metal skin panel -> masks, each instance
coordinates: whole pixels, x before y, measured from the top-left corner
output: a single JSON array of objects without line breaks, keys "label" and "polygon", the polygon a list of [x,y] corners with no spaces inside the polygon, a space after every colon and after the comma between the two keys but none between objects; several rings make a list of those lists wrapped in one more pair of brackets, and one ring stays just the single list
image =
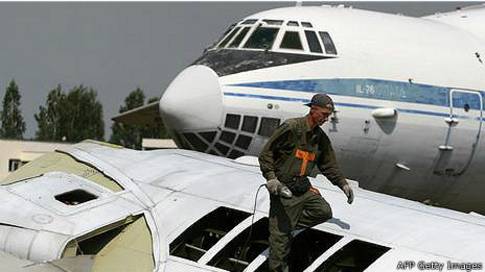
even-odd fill
[{"label": "metal skin panel", "polygon": [[31,243],[32,243],[38,233],[37,231],[25,229],[21,228],[11,227],[8,233],[5,243],[4,247],[4,251],[11,254],[23,259],[27,259],[29,255]]},{"label": "metal skin panel", "polygon": [[[419,251],[432,252],[445,256],[453,256],[458,259],[482,258],[481,245],[474,243],[477,235],[485,235],[485,220],[478,217],[438,208],[429,207],[419,203],[390,197],[356,188],[357,199],[352,206],[345,204],[345,196],[338,188],[330,184],[322,175],[316,179],[312,179],[313,185],[320,189],[334,210],[334,219],[318,227],[335,233],[360,237],[394,247],[404,246]],[[239,207],[247,211],[251,210],[257,187],[265,181],[255,172],[259,170],[243,171],[241,166],[229,160],[224,163],[210,163],[211,158],[219,162],[221,158],[195,152],[174,150],[151,151],[149,155],[150,159],[139,162],[134,161],[144,153],[125,149],[117,159],[122,164],[129,164],[138,169],[137,173],[145,173],[153,170],[152,165],[162,165],[173,170],[165,173],[169,177],[176,177],[176,184],[171,178],[163,179],[163,174],[159,177],[157,185],[167,189],[172,189],[195,197],[172,198],[168,209],[164,209],[163,202],[159,204],[160,209],[155,211],[161,220],[159,225],[164,225],[164,231],[172,232],[176,225],[164,224],[163,222],[191,206],[196,207],[208,201],[215,201]],[[268,207],[267,193],[261,193],[258,199],[257,210],[266,214]],[[94,156],[99,157],[106,153],[116,156],[114,151],[102,150],[94,146],[92,150]],[[201,169],[212,171],[216,173],[226,173],[223,175],[205,175]],[[456,252],[456,247],[465,248],[460,252]],[[436,243],[424,243],[431,238]],[[89,145],[82,145],[88,153]],[[438,224],[443,231],[435,231]],[[137,180],[135,176],[130,177]]]},{"label": "metal skin panel", "polygon": [[[156,271],[217,271],[221,270],[174,257],[168,256],[169,243],[194,222],[216,208],[222,206],[252,212],[256,190],[264,181],[257,167],[242,165],[232,160],[187,150],[174,150],[140,151],[115,148],[87,142],[73,146],[71,155],[81,161],[88,160],[91,165],[104,171],[108,176],[122,177],[122,184],[128,188],[137,188],[141,196],[127,190],[104,199],[102,204],[73,214],[57,215],[57,217],[73,224],[69,232],[70,239],[95,231],[103,226],[143,212],[152,238],[153,255]],[[345,241],[356,239],[378,244],[397,250],[406,249],[404,256],[422,257],[439,255],[448,260],[477,262],[485,260],[483,255],[484,247],[475,241],[485,238],[485,220],[482,216],[470,215],[445,209],[429,207],[419,203],[367,191],[353,185],[356,197],[353,205],[348,205],[344,194],[321,175],[310,180],[332,206],[334,218],[316,227],[323,231],[344,236]],[[58,246],[65,236],[59,235],[38,234],[41,230],[61,232],[55,222],[36,226],[37,231],[23,230],[1,231],[7,238],[0,237],[5,243],[7,251],[40,261],[51,257],[40,251],[61,252],[64,245]],[[232,230],[211,249],[206,253],[201,262],[208,260],[242,231],[250,222],[246,219]],[[148,208],[141,202],[149,196],[144,190],[149,190],[156,186],[166,194],[165,198]],[[257,207],[257,218],[267,215],[269,205],[268,192],[263,188],[258,196]],[[7,192],[4,187],[0,187],[0,192],[8,204],[25,203],[23,199]],[[391,250],[379,259],[379,268],[396,261],[395,253]],[[321,256],[320,263],[330,255],[330,251]],[[155,165],[171,171],[157,171]],[[24,217],[33,210],[23,209]],[[19,215],[9,213],[14,217]],[[337,245],[333,250],[339,250]]]},{"label": "metal skin panel", "polygon": [[30,247],[28,259],[33,261],[37,261],[41,262],[45,260],[51,260],[60,258],[62,253],[63,245],[71,238],[68,236],[50,232],[43,231],[39,231],[39,232],[32,242]]},{"label": "metal skin panel", "polygon": [[[41,229],[46,228],[45,222],[52,223],[54,224],[56,229],[61,233],[68,234],[73,230],[75,223],[70,221],[63,217],[55,214],[53,211],[46,209],[34,204],[19,196],[13,194],[9,192],[2,186],[0,189],[0,199],[2,199],[2,205],[0,205],[0,222],[29,229]],[[44,220],[35,220],[39,218]],[[18,208],[22,206],[22,210]]]},{"label": "metal skin panel", "polygon": [[[77,213],[83,210],[91,207],[92,201],[87,202],[74,205],[67,205],[55,199],[54,197],[63,193],[79,189],[86,191],[94,195],[99,199],[110,197],[112,192],[86,179],[84,179],[78,176],[57,172],[49,172],[40,177],[14,183],[5,188],[11,192],[37,205],[60,215],[68,215],[73,213]],[[53,182],[57,186],[50,186]]]}]

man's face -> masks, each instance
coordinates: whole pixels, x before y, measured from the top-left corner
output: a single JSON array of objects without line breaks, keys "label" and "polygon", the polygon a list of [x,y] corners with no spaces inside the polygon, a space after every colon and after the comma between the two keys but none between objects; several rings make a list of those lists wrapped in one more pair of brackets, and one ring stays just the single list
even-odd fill
[{"label": "man's face", "polygon": [[329,108],[325,108],[317,106],[312,106],[310,113],[311,116],[314,122],[315,123],[319,126],[323,125],[328,119],[328,118],[332,113],[332,112]]}]

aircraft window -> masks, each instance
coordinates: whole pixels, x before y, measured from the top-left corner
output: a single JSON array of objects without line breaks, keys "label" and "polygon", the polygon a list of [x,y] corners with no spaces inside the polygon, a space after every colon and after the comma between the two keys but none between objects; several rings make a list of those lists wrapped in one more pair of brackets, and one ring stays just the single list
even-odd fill
[{"label": "aircraft window", "polygon": [[268,218],[263,218],[254,224],[251,233],[250,240],[246,241],[248,238],[250,228],[248,227],[229,243],[213,258],[208,263],[208,265],[235,272],[243,271],[258,255],[268,248],[268,239],[269,235],[268,226]]},{"label": "aircraft window", "polygon": [[241,130],[244,131],[252,133],[254,133],[256,129],[258,118],[255,116],[244,116],[243,122]]},{"label": "aircraft window", "polygon": [[232,144],[235,138],[236,134],[232,132],[224,131],[223,131],[220,137],[220,140],[229,144]]},{"label": "aircraft window", "polygon": [[257,19],[248,19],[246,20],[241,23],[242,25],[253,24],[257,22]]},{"label": "aircraft window", "polygon": [[230,153],[228,157],[232,159],[235,159],[245,155],[244,153],[239,151],[235,149],[233,149]]},{"label": "aircraft window", "polygon": [[279,30],[278,28],[260,27],[258,27],[249,38],[245,45],[244,46],[245,48],[264,49],[271,49],[277,34]]},{"label": "aircraft window", "polygon": [[389,250],[389,248],[361,241],[355,240],[349,243],[333,255],[315,270],[316,272],[331,271],[339,271],[358,272],[363,271],[369,267],[372,263]]},{"label": "aircraft window", "polygon": [[55,196],[55,199],[67,205],[76,205],[87,202],[92,200],[97,199],[97,196],[86,191],[84,190],[79,189],[67,192]]},{"label": "aircraft window", "polygon": [[232,39],[235,34],[239,31],[240,27],[237,27],[233,29],[223,40],[219,45],[218,47],[222,48],[225,47],[226,44]]},{"label": "aircraft window", "polygon": [[235,145],[238,147],[243,149],[247,149],[249,146],[251,142],[252,138],[248,136],[244,135],[239,135],[236,141]]},{"label": "aircraft window", "polygon": [[311,52],[319,53],[323,53],[320,43],[315,32],[314,31],[304,30],[309,46]]},{"label": "aircraft window", "polygon": [[228,153],[229,149],[230,148],[222,144],[218,143],[216,143],[215,146],[218,151],[222,153],[222,155],[226,155]]},{"label": "aircraft window", "polygon": [[262,136],[267,136],[267,137],[271,136],[274,131],[279,125],[280,123],[280,119],[270,118],[263,117],[261,121],[261,124],[259,129],[258,134]]},{"label": "aircraft window", "polygon": [[313,27],[311,23],[307,22],[301,22],[301,25],[304,27],[311,27],[309,28]]},{"label": "aircraft window", "polygon": [[250,214],[245,212],[224,207],[220,207],[206,215],[192,225],[181,234],[172,242],[170,244],[170,254],[176,256],[195,261],[199,260],[201,256],[205,253],[232,229],[246,218],[250,216]]},{"label": "aircraft window", "polygon": [[221,42],[224,37],[236,26],[236,23],[233,24],[228,27],[228,28],[221,36],[213,45],[209,46],[209,48],[211,48],[216,47],[214,46]]},{"label": "aircraft window", "polygon": [[303,50],[303,47],[300,39],[299,32],[293,31],[287,31],[284,35],[284,36],[281,43],[280,48],[289,49],[294,49]]},{"label": "aircraft window", "polygon": [[270,25],[281,25],[283,24],[283,20],[271,20],[267,19],[262,21]]},{"label": "aircraft window", "polygon": [[[343,237],[313,229],[306,229],[295,237],[292,243],[290,253],[288,257],[288,261],[289,271],[302,271],[311,264],[322,254],[339,241]],[[267,262],[266,260],[255,272],[268,271]],[[336,272],[342,270],[330,270]]]},{"label": "aircraft window", "polygon": [[287,24],[287,26],[299,26],[299,23],[296,21],[289,21]]},{"label": "aircraft window", "polygon": [[209,132],[200,132],[199,135],[208,142],[211,143],[212,143],[217,133],[216,131],[213,131]]},{"label": "aircraft window", "polygon": [[240,121],[242,116],[233,114],[228,114],[226,115],[225,126],[227,128],[236,129],[236,131],[239,127]]},{"label": "aircraft window", "polygon": [[207,149],[208,145],[201,140],[196,134],[192,133],[183,133],[183,135],[194,149],[198,151],[203,152]]},{"label": "aircraft window", "polygon": [[250,27],[244,27],[232,42],[230,43],[228,47],[233,47],[231,48],[238,47],[240,43],[249,31]]},{"label": "aircraft window", "polygon": [[330,36],[327,32],[319,32],[319,34],[321,38],[327,54],[337,54],[337,51],[333,42]]}]

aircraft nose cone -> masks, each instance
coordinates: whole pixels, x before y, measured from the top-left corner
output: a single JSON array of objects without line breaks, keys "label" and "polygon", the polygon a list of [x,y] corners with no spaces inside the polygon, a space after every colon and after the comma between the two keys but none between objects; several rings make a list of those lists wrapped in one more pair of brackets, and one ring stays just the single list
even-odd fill
[{"label": "aircraft nose cone", "polygon": [[162,96],[159,104],[162,117],[166,125],[176,130],[183,130],[187,129],[192,130],[215,128],[221,125],[223,108],[222,93],[218,76],[213,70],[205,66],[199,65],[195,65],[187,68],[180,73],[170,84]]}]

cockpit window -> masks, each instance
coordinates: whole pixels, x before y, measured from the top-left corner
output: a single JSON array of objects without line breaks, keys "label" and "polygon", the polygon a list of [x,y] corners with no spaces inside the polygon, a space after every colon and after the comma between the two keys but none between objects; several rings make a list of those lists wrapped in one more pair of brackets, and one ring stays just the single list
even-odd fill
[{"label": "cockpit window", "polygon": [[225,47],[226,44],[233,38],[235,34],[239,31],[240,27],[237,27],[233,29],[223,40],[219,45],[218,47],[223,48],[221,47]]},{"label": "cockpit window", "polygon": [[283,24],[283,20],[271,20],[267,19],[262,21],[270,25],[281,25]]},{"label": "cockpit window", "polygon": [[258,27],[253,33],[248,40],[244,46],[245,48],[262,49],[271,49],[274,42],[277,34],[279,30],[278,28],[260,27]]},{"label": "cockpit window", "polygon": [[242,25],[253,24],[257,22],[257,19],[248,19],[246,20],[241,23]]},{"label": "cockpit window", "polygon": [[296,21],[289,21],[287,24],[287,26],[299,26],[299,23]]},{"label": "cockpit window", "polygon": [[333,42],[328,32],[319,32],[319,34],[321,38],[325,48],[326,53],[328,54],[332,54],[336,55],[337,53],[337,51]]},{"label": "cockpit window", "polygon": [[301,22],[301,25],[304,27],[311,27],[309,28],[313,27],[311,23],[307,22]]},{"label": "cockpit window", "polygon": [[303,50],[303,48],[299,34],[299,32],[295,31],[287,31],[284,35],[284,36],[281,43],[280,48],[285,49],[292,49]]},{"label": "cockpit window", "polygon": [[314,31],[306,30],[305,31],[306,39],[307,39],[310,51],[316,53],[321,53],[323,52],[319,41],[315,32]]},{"label": "cockpit window", "polygon": [[250,28],[251,27],[244,27],[235,38],[229,45],[228,47],[233,47],[231,48],[238,47],[241,42],[248,32]]}]

